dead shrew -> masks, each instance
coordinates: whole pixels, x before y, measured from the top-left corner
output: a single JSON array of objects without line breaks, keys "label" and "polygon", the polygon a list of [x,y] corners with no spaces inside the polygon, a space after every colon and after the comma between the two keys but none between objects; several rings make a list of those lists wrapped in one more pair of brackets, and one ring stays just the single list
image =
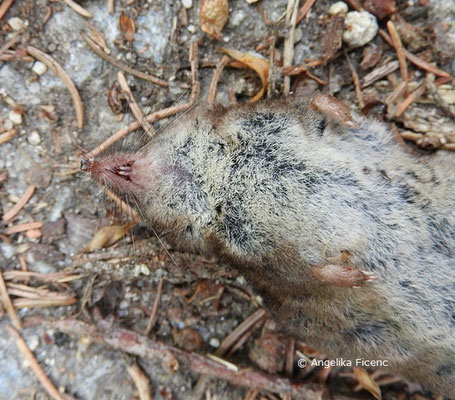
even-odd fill
[{"label": "dead shrew", "polygon": [[147,225],[169,232],[166,238],[182,250],[218,255],[240,271],[263,298],[265,306],[288,333],[302,339],[333,358],[388,360],[391,372],[406,376],[441,394],[455,396],[455,156],[443,151],[431,156],[413,155],[381,124],[373,120],[351,115],[347,107],[332,97],[319,94],[315,96],[208,110],[202,107],[182,118],[137,152],[123,152],[82,161],[82,169],[114,191],[133,197]]}]

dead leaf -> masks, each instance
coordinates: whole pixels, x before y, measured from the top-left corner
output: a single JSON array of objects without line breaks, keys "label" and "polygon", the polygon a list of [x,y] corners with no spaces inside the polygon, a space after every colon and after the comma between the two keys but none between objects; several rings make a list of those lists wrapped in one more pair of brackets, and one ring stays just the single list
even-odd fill
[{"label": "dead leaf", "polygon": [[379,386],[363,367],[362,368],[354,367],[353,370],[360,385],[366,390],[372,394],[375,398],[379,400],[382,399],[381,390]]},{"label": "dead leaf", "polygon": [[119,24],[121,32],[122,32],[125,39],[126,40],[130,42],[133,41],[134,37],[135,29],[135,25],[133,20],[123,12],[122,12],[119,19]]},{"label": "dead leaf", "polygon": [[84,252],[92,252],[104,248],[108,247],[112,245],[123,237],[136,223],[132,222],[122,226],[117,225],[111,226],[107,226],[102,228],[97,231],[91,241],[85,246]]},{"label": "dead leaf", "polygon": [[266,88],[268,84],[269,70],[269,62],[265,58],[260,55],[256,53],[250,52],[242,52],[232,49],[225,48],[221,48],[220,50],[236,60],[240,62],[247,67],[252,69],[257,72],[261,80],[262,86],[261,90],[252,98],[251,97],[250,102],[254,102],[257,101],[263,97]]},{"label": "dead leaf", "polygon": [[202,30],[206,33],[213,38],[218,39],[220,38],[221,32],[228,19],[229,13],[228,0],[201,0],[199,11],[199,23]]}]

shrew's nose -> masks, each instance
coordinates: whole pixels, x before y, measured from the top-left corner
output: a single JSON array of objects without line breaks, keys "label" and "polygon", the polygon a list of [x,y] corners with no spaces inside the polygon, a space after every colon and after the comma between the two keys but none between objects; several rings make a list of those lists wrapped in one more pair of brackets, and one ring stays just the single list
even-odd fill
[{"label": "shrew's nose", "polygon": [[94,164],[92,160],[83,158],[81,161],[80,168],[81,170],[85,172],[89,172],[93,165]]}]

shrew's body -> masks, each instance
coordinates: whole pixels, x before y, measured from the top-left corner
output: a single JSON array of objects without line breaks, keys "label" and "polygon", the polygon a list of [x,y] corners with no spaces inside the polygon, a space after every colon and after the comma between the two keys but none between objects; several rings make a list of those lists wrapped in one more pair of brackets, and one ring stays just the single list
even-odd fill
[{"label": "shrew's body", "polygon": [[455,155],[442,152],[431,156],[416,156],[407,151],[383,125],[368,119],[350,116],[340,103],[326,96],[321,95],[305,99],[288,100],[209,111],[197,110],[152,140],[146,147],[135,153],[121,153],[86,162],[85,168],[98,180],[104,179],[115,189],[135,198],[147,224],[171,232],[170,240],[183,249],[218,255],[240,270],[264,299],[266,307],[287,332],[300,338],[332,357],[388,359],[392,371],[423,383],[435,391],[455,398]]}]

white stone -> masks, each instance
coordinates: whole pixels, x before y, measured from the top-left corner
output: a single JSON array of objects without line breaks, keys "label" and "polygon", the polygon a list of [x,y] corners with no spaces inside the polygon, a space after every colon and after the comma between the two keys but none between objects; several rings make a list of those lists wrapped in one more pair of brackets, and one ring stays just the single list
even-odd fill
[{"label": "white stone", "polygon": [[220,345],[220,341],[219,339],[214,337],[215,338],[211,338],[209,342],[210,346],[215,347],[213,348],[218,348]]},{"label": "white stone", "polygon": [[196,27],[193,25],[191,24],[187,26],[187,30],[191,33],[195,33],[196,31]]},{"label": "white stone", "polygon": [[191,0],[181,0],[182,5],[187,9],[188,9],[192,8],[193,4],[193,1]]},{"label": "white stone", "polygon": [[20,125],[22,122],[22,114],[16,111],[11,111],[9,114],[9,119],[16,125]]},{"label": "white stone", "polygon": [[47,66],[43,63],[39,61],[37,61],[33,64],[32,71],[34,72],[38,75],[43,75],[47,70]]},{"label": "white stone", "polygon": [[34,335],[35,336],[31,336],[27,341],[28,346],[31,351],[35,351],[38,348],[39,344],[39,340],[38,336]]},{"label": "white stone", "polygon": [[41,139],[39,134],[37,130],[33,131],[29,134],[27,139],[30,144],[35,145],[35,146],[40,144],[41,143]]},{"label": "white stone", "polygon": [[246,1],[248,4],[252,4],[258,1],[259,0],[246,0]]},{"label": "white stone", "polygon": [[13,17],[8,20],[8,23],[13,30],[15,31],[19,31],[25,29],[25,24],[23,20],[17,17]]},{"label": "white stone", "polygon": [[344,22],[345,28],[343,35],[343,40],[352,48],[360,47],[371,41],[376,35],[378,31],[378,25],[375,17],[367,11],[357,12],[359,11],[354,11],[347,14]]},{"label": "white stone", "polygon": [[348,12],[348,8],[347,4],[341,1],[338,1],[330,6],[328,12],[330,15],[334,15],[342,13],[345,14]]}]

